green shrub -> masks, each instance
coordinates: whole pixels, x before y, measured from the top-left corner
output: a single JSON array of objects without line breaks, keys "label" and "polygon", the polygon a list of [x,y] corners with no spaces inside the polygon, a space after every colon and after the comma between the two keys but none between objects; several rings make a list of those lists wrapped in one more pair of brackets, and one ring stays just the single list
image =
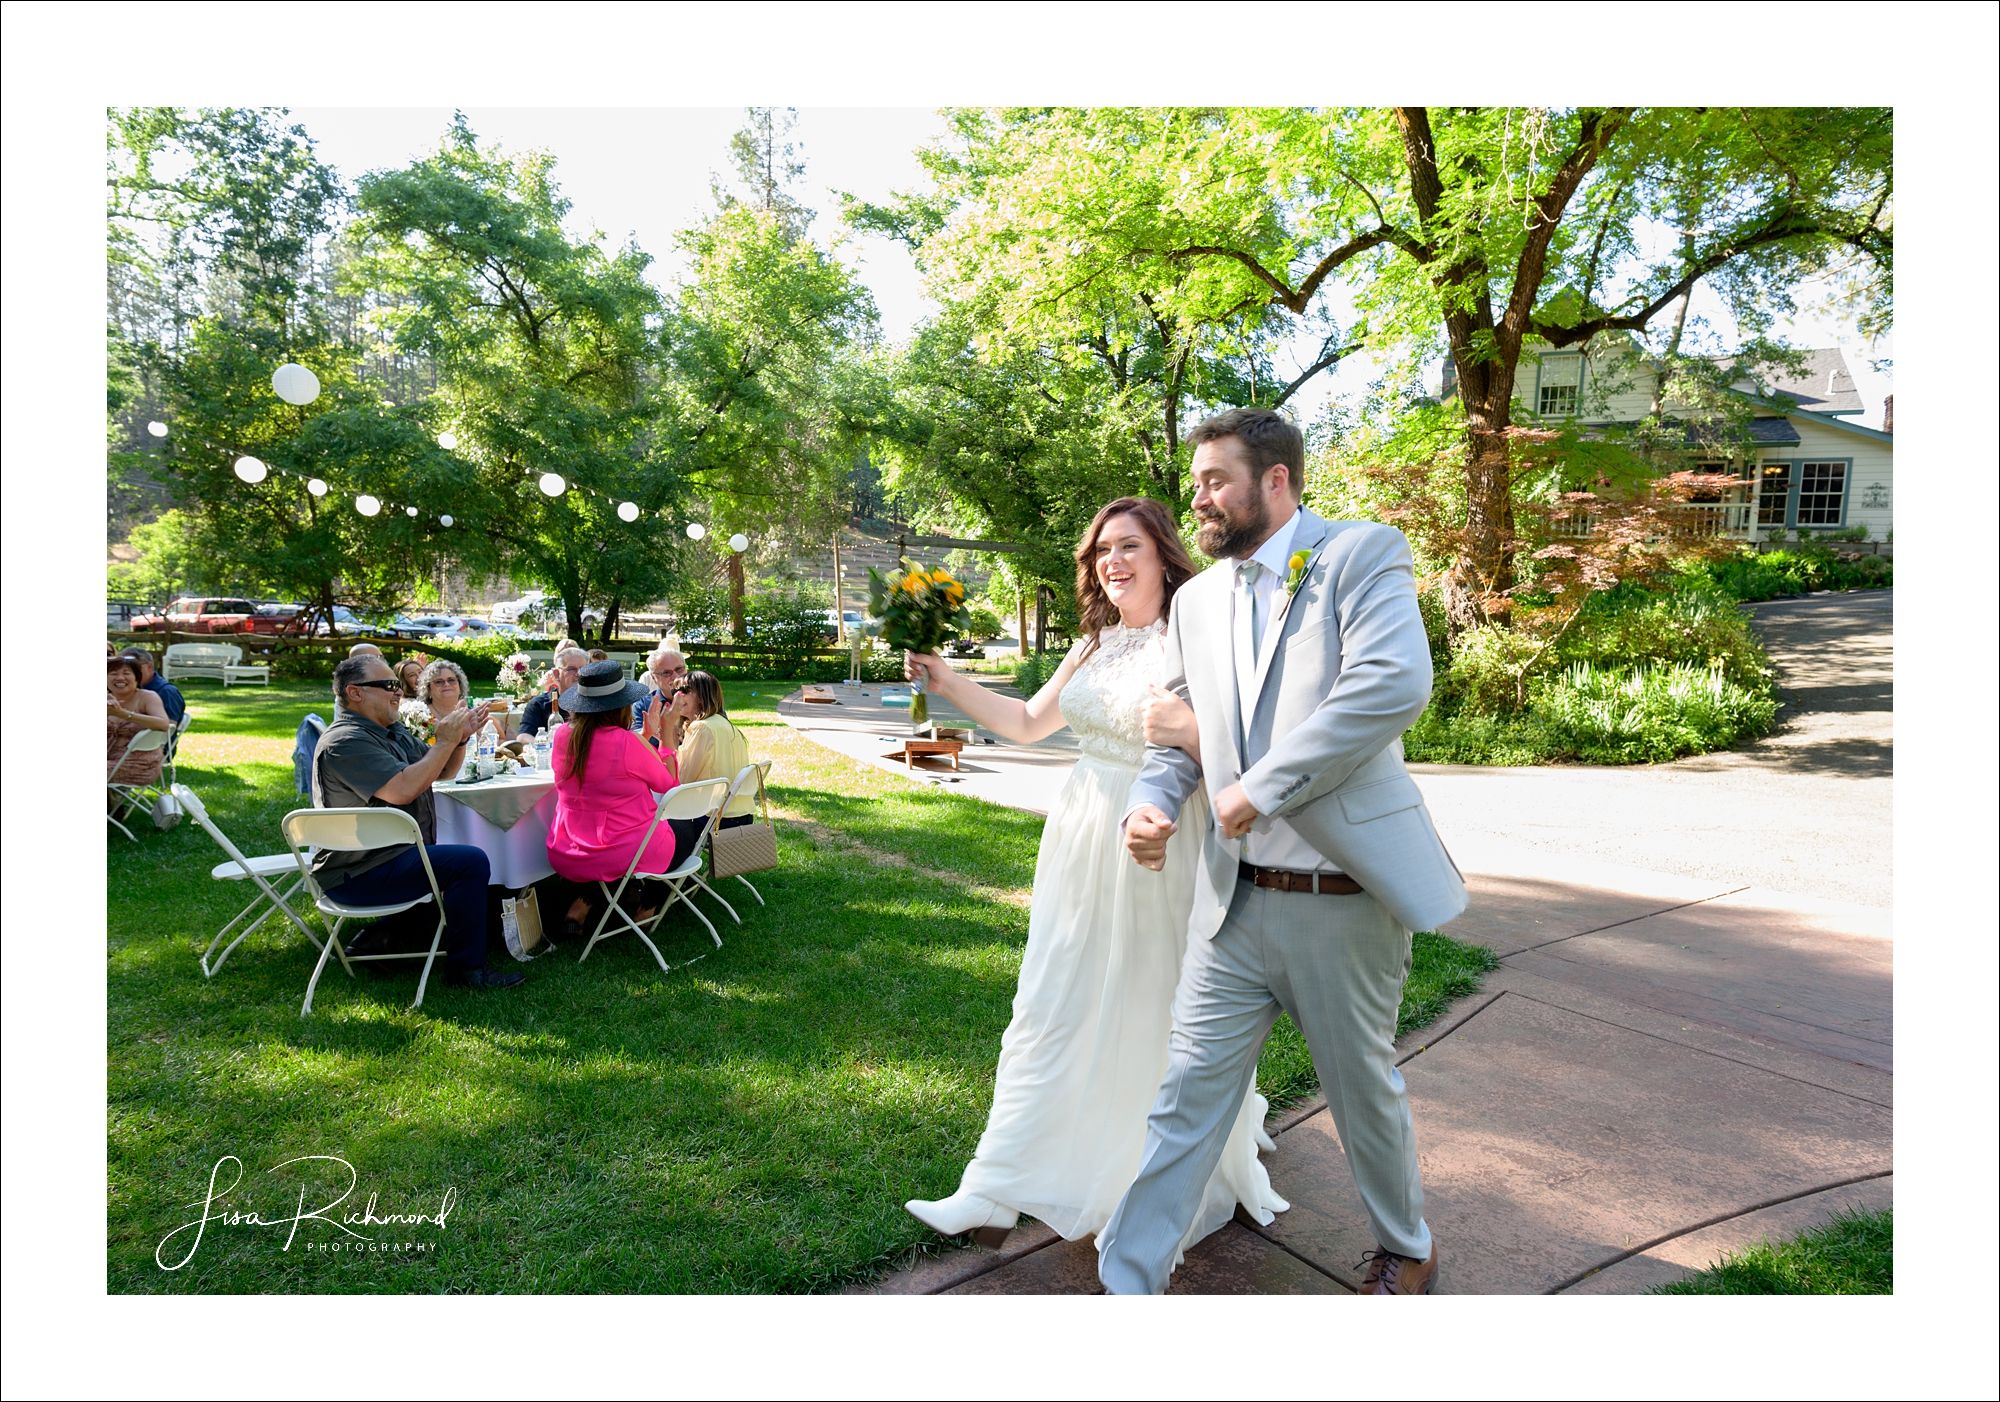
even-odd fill
[{"label": "green shrub", "polygon": [[1522,708],[1519,674],[1542,647],[1542,643],[1524,632],[1491,626],[1461,634],[1442,668],[1436,671],[1433,686],[1434,701],[1446,715],[1467,712],[1496,716],[1513,714]]},{"label": "green shrub", "polygon": [[1597,668],[1625,669],[1682,665],[1719,669],[1728,680],[1751,690],[1768,692],[1772,671],[1737,600],[1711,587],[1687,587],[1665,592],[1649,592],[1628,586],[1606,592],[1591,601],[1584,615],[1554,649],[1560,664],[1588,663]]},{"label": "green shrub", "polygon": [[1446,712],[1434,702],[1404,735],[1405,757],[1412,762],[1450,764],[1517,766],[1551,762],[1565,757],[1563,749],[1550,737],[1541,721],[1531,714],[1498,716],[1470,711]]},{"label": "green shrub", "polygon": [[1032,697],[1056,673],[1065,657],[1062,653],[1050,652],[1046,653],[1027,653],[1015,663],[1012,672],[1013,685],[1025,697]]},{"label": "green shrub", "polygon": [[1688,576],[1738,600],[1752,602],[1831,589],[1887,587],[1893,586],[1893,559],[1869,554],[1846,561],[1820,542],[1803,541],[1796,550],[1777,550],[1760,553],[1745,552],[1722,561],[1691,566]]},{"label": "green shrub", "polygon": [[801,677],[831,669],[835,678],[846,677],[845,661],[812,658],[812,652],[832,647],[835,640],[825,595],[805,587],[774,588],[746,600],[744,642],[771,649],[770,676]]},{"label": "green shrub", "polygon": [[1726,747],[1739,739],[1767,732],[1776,714],[1776,701],[1766,692],[1731,682],[1720,669],[1685,665],[1637,668],[1625,673],[1579,661],[1553,681],[1538,685],[1533,708],[1555,742],[1584,760],[1599,763],[1663,762],[1682,755]]}]

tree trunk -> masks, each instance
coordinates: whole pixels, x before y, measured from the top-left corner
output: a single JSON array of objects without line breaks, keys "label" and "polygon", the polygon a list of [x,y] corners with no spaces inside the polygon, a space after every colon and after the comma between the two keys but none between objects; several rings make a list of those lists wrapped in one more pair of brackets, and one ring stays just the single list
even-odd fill
[{"label": "tree trunk", "polygon": [[1047,640],[1047,608],[1048,592],[1045,585],[1037,583],[1036,588],[1035,630],[1036,638],[1035,650],[1038,655],[1046,652]]},{"label": "tree trunk", "polygon": [[617,634],[622,598],[620,594],[614,593],[608,602],[602,628],[601,641],[608,647],[610,642]]},{"label": "tree trunk", "polygon": [[[1465,463],[1467,518],[1458,556],[1446,581],[1444,595],[1448,625],[1453,635],[1505,618],[1505,614],[1488,610],[1485,599],[1513,585],[1512,558],[1514,523],[1511,498],[1511,462],[1505,430],[1509,427],[1511,406],[1507,397],[1499,397],[1499,404],[1467,402],[1468,437]],[[1500,378],[1491,366],[1485,368],[1492,379]]]},{"label": "tree trunk", "polygon": [[1017,625],[1018,657],[1024,659],[1027,655],[1029,632],[1028,633],[1027,591],[1025,583],[1017,580]]},{"label": "tree trunk", "polygon": [[742,643],[744,634],[744,602],[745,578],[741,554],[731,551],[728,561],[730,587],[730,609],[732,637],[736,642]]},{"label": "tree trunk", "polygon": [[339,636],[338,622],[335,612],[335,604],[332,581],[328,579],[321,582],[319,593],[319,608],[325,620],[330,638]]},{"label": "tree trunk", "polygon": [[837,644],[846,645],[846,632],[844,622],[844,605],[841,572],[842,567],[839,534],[837,530],[832,538],[833,572],[832,584],[834,623]]}]

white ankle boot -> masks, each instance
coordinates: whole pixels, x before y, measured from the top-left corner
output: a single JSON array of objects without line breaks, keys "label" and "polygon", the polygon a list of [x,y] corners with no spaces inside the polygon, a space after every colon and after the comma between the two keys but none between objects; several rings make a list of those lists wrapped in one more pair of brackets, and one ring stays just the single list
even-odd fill
[{"label": "white ankle boot", "polygon": [[941,1235],[954,1236],[972,1232],[981,1245],[997,1248],[1018,1221],[1018,1212],[974,1194],[961,1191],[948,1198],[936,1201],[912,1200],[904,1204],[909,1212]]}]

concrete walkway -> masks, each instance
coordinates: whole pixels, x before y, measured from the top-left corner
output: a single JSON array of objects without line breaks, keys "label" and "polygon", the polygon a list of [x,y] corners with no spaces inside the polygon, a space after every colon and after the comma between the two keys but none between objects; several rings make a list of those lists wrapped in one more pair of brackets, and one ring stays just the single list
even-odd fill
[{"label": "concrete walkway", "polygon": [[[1502,963],[1480,991],[1399,1048],[1417,1125],[1429,1217],[1442,1251],[1441,1290],[1452,1293],[1630,1293],[1677,1277],[1763,1236],[1792,1234],[1850,1206],[1886,1207],[1892,1199],[1892,952],[1888,907],[1889,594],[1881,593],[1813,597],[1756,610],[1787,699],[1779,733],[1742,752],[1638,769],[1472,770],[1424,765],[1415,771],[1472,890],[1472,907],[1445,932],[1494,948]],[[1190,1251],[1171,1293],[1342,1293],[1356,1287],[1361,1256],[1374,1245],[1330,1118],[1317,1100],[1273,1116],[1272,1182],[1294,1205],[1267,1228],[1240,1218]],[[889,1293],[1092,1293],[1098,1289],[1092,1242],[1066,1243],[1030,1222],[998,1252],[955,1248],[920,1260],[871,1287]],[[1051,747],[989,763],[996,777],[978,781],[999,802],[1009,774],[1059,784],[1064,763]]]}]

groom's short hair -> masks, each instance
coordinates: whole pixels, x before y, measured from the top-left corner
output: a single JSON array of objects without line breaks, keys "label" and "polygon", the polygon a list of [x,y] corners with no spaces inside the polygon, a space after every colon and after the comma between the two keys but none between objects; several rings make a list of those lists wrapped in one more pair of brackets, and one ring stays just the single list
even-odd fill
[{"label": "groom's short hair", "polygon": [[1188,434],[1190,449],[1225,438],[1233,438],[1240,442],[1251,466],[1254,481],[1260,481],[1278,462],[1287,465],[1290,490],[1294,500],[1302,497],[1305,475],[1305,452],[1302,432],[1290,418],[1271,410],[1241,406],[1205,420]]}]

